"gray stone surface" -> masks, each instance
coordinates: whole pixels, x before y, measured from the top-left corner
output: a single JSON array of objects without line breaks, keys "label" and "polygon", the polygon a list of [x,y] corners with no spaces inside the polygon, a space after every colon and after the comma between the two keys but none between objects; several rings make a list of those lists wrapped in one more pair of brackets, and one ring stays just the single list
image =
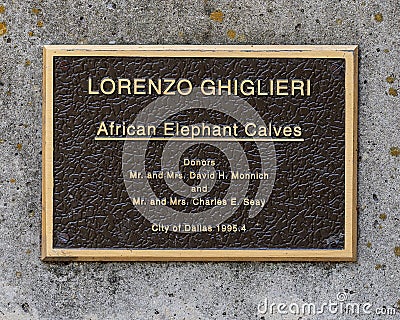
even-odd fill
[{"label": "gray stone surface", "polygon": [[[258,319],[257,307],[266,297],[270,302],[297,303],[312,302],[318,304],[337,300],[337,294],[347,292],[347,302],[371,303],[373,314],[357,317],[363,319],[396,319],[400,313],[394,316],[377,316],[374,309],[383,307],[400,308],[400,247],[399,231],[400,225],[399,167],[400,157],[392,147],[399,147],[400,98],[393,89],[399,89],[400,67],[400,0],[368,1],[260,1],[161,1],[157,2],[120,0],[106,1],[30,1],[6,0],[0,18],[6,25],[6,32],[0,38],[0,319]],[[354,263],[45,263],[40,261],[41,195],[41,124],[42,46],[46,44],[110,44],[360,44],[359,117],[359,240],[358,261]],[[356,317],[332,314],[326,311],[316,317],[297,315],[265,315],[265,319],[351,319]],[[220,9],[223,14],[222,22],[211,19],[209,14]],[[393,83],[386,82],[389,75],[395,78]],[[0,24],[0,34],[4,33],[4,24]]]}]

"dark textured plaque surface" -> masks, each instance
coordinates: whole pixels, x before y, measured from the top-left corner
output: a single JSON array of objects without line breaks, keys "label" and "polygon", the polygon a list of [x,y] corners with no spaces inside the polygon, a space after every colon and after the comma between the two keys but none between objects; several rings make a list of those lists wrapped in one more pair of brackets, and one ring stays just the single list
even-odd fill
[{"label": "dark textured plaque surface", "polygon": [[[344,249],[344,148],[345,64],[344,59],[313,59],[206,58],[69,57],[54,57],[54,129],[54,154],[53,239],[55,248],[140,248],[144,249],[165,248],[193,249],[202,248],[229,248]],[[122,95],[87,95],[87,80],[89,75],[97,80],[107,76],[115,78],[188,78],[197,86],[202,79],[296,79],[312,79],[312,93],[310,97],[292,96],[250,97],[242,96],[266,122],[299,124],[302,128],[304,143],[275,143],[277,166],[274,188],[267,204],[257,216],[249,218],[243,206],[233,214],[226,223],[245,223],[248,231],[237,233],[155,233],[151,231],[151,223],[140,214],[132,203],[125,188],[121,167],[121,160],[124,141],[94,141],[99,121],[133,121],[138,112],[155,99],[155,95],[136,96]],[[206,117],[214,123],[222,123],[230,120],[217,112],[207,113],[201,110],[195,114],[178,114],[175,119],[187,124],[199,122]],[[188,149],[188,154],[220,159],[218,165],[229,171],[229,165],[223,154],[210,145],[200,144],[198,148]],[[242,146],[247,153],[250,165],[257,167],[257,153],[252,145],[247,144]],[[164,180],[153,180],[152,189],[164,194],[168,192]],[[227,184],[233,181],[218,181],[212,193],[222,196]],[[149,155],[162,148],[162,142],[151,142],[149,146]],[[257,181],[252,181],[247,192],[250,196],[257,188]],[[150,161],[153,157],[149,156],[149,166],[156,165]],[[200,210],[186,207],[180,210]]]}]

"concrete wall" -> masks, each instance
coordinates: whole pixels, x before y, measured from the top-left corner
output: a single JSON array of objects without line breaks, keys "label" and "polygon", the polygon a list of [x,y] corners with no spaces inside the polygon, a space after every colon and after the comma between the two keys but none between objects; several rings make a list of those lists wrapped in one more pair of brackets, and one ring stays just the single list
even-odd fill
[{"label": "concrete wall", "polygon": [[[0,6],[0,274],[0,319],[258,319],[257,306],[267,298],[270,303],[327,303],[345,299],[359,304],[371,303],[371,311],[381,307],[400,308],[400,235],[400,199],[399,192],[400,138],[399,134],[400,112],[399,82],[400,74],[400,0],[369,1],[329,0],[311,1],[173,1],[157,2],[120,0],[106,1],[7,1]],[[45,263],[40,261],[41,195],[41,126],[42,46],[46,44],[360,44],[359,117],[359,248],[357,263]],[[333,314],[326,310],[315,319],[350,319],[354,317]],[[395,316],[364,315],[361,319],[395,319],[400,312]],[[266,314],[264,319],[280,319],[282,316]],[[282,319],[300,319],[299,315],[287,315]]]}]

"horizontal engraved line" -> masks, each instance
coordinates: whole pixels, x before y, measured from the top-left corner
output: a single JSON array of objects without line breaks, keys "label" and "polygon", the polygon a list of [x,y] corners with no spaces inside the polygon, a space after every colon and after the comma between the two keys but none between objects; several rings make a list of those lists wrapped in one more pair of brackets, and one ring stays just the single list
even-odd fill
[{"label": "horizontal engraved line", "polygon": [[168,141],[172,140],[173,141],[205,141],[228,142],[237,142],[235,141],[244,142],[258,142],[256,141],[265,142],[304,142],[304,138],[211,138],[203,137],[199,138],[181,137],[95,137],[95,140],[100,141]]}]

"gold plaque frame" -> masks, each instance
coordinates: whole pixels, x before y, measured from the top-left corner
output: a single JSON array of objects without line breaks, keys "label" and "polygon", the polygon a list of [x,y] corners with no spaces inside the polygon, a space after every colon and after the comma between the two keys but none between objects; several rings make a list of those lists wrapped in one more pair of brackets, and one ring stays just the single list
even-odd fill
[{"label": "gold plaque frame", "polygon": [[[152,46],[137,45],[131,46],[88,46],[53,45],[43,47],[43,100],[42,167],[42,260],[47,261],[60,260],[77,261],[355,261],[357,246],[357,113],[358,87],[358,47],[353,45],[321,46],[291,46],[247,45],[229,46],[225,45],[205,46],[158,45]],[[343,250],[333,249],[156,249],[59,249],[53,247],[53,89],[53,56],[101,56],[176,57],[279,58],[340,58],[345,59],[345,225],[345,244]]]}]

